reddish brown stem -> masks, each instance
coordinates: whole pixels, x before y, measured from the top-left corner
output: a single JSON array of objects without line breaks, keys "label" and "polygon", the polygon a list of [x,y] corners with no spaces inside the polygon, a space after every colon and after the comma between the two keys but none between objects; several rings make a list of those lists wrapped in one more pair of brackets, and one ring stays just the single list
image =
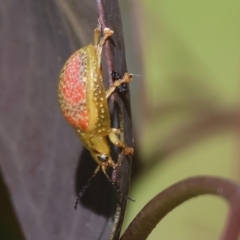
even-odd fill
[{"label": "reddish brown stem", "polygon": [[[127,71],[125,55],[124,41],[123,37],[122,28],[121,17],[119,7],[117,1],[109,0],[97,0],[98,9],[100,22],[103,27],[108,27],[115,32],[114,33],[106,44],[105,47],[105,56],[107,68],[109,79],[109,84],[113,83],[111,73],[113,70],[117,72],[123,76]],[[130,182],[131,168],[132,156],[130,155],[126,156],[120,152],[118,155],[118,161],[119,167],[114,171],[114,175],[112,179],[115,181],[121,193],[118,197],[118,201],[117,210],[115,215],[114,224],[111,235],[110,240],[118,240],[120,233],[124,217],[126,207],[128,191]],[[132,127],[129,90],[126,94],[116,94],[110,99],[114,100],[114,111],[118,113],[115,115],[115,119],[119,124],[118,128],[120,128],[123,130],[123,134],[121,136],[121,140],[125,142],[129,147],[133,147]]]}]

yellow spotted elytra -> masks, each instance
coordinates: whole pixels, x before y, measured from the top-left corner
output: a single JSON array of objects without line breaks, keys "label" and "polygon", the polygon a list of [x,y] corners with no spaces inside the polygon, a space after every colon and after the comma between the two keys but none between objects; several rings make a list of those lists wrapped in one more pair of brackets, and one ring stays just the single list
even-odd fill
[{"label": "yellow spotted elytra", "polygon": [[[101,55],[103,46],[109,37],[114,33],[110,28],[104,28],[103,35],[99,42],[99,38],[101,31],[101,27],[99,23],[97,27],[94,31],[94,45],[90,44],[80,49],[73,53],[62,68],[59,79],[58,92],[58,97],[62,113],[66,119],[76,131],[76,132],[86,148],[90,151],[91,155],[98,164],[98,166],[90,180],[95,176],[97,172],[101,169],[108,179],[108,180],[112,182],[106,172],[107,168],[111,167],[115,170],[118,165],[112,160],[109,146],[107,142],[107,136],[112,143],[119,147],[121,147],[126,155],[133,153],[133,148],[127,147],[125,143],[118,138],[117,134],[120,134],[120,129],[111,128],[111,124],[109,110],[107,100],[110,95],[114,92],[115,88],[124,83],[128,83],[131,81],[132,75],[126,72],[121,79],[117,80],[110,86],[108,90],[105,90],[103,83],[103,78],[101,68]],[[75,205],[75,209],[79,199],[89,184],[79,193]]]}]

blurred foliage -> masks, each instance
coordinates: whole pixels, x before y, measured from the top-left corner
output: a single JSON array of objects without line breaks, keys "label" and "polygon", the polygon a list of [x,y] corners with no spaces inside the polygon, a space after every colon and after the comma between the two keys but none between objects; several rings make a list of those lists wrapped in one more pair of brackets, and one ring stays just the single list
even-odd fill
[{"label": "blurred foliage", "polygon": [[[238,26],[240,19],[239,11],[240,7],[240,2],[219,0],[205,1],[178,0],[168,1],[147,0],[143,1],[131,1],[127,3],[121,3],[126,40],[126,48],[128,56],[128,71],[143,75],[140,80],[136,76],[131,86],[132,104],[135,130],[143,168],[140,175],[132,184],[132,190],[129,194],[132,198],[137,199],[135,203],[129,202],[125,222],[125,228],[141,208],[154,196],[165,188],[186,177],[200,175],[212,175],[226,177],[239,182],[239,141],[238,122],[240,75],[240,30]],[[156,228],[150,236],[149,240],[164,239],[217,239],[220,235],[226,217],[228,206],[221,200],[211,196],[206,196],[188,202],[171,213]],[[128,19],[124,14],[131,8],[131,26]],[[142,55],[142,62],[135,56]],[[133,48],[136,53],[129,53]]]}]

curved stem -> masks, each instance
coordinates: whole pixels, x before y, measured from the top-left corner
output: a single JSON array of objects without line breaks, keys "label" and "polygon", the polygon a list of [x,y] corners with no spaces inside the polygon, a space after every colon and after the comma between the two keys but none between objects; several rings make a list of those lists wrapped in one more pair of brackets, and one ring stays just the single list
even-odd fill
[{"label": "curved stem", "polygon": [[132,222],[121,238],[121,240],[145,240],[151,232],[159,222],[165,216],[176,207],[187,200],[200,195],[207,194],[211,194],[223,197],[225,199],[230,203],[231,207],[229,216],[229,220],[224,231],[221,240],[236,240],[239,234],[240,230],[240,186],[230,181],[220,178],[203,176],[205,177],[195,177],[183,180],[184,181],[179,182],[168,188],[156,196],[149,202],[145,206],[139,213]]}]

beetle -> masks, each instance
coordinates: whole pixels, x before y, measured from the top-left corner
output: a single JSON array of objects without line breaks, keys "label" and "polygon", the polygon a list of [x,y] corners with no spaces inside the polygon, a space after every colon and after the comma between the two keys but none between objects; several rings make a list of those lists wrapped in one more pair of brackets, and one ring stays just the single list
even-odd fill
[{"label": "beetle", "polygon": [[117,135],[121,133],[121,129],[112,128],[107,100],[115,90],[119,86],[125,83],[129,83],[132,79],[132,75],[128,73],[125,73],[122,78],[115,81],[110,85],[109,89],[105,90],[103,82],[103,77],[101,67],[101,56],[103,47],[109,37],[114,33],[110,28],[104,28],[102,37],[99,42],[99,38],[101,33],[101,26],[99,22],[94,32],[94,43],[81,48],[71,55],[64,65],[60,73],[58,88],[58,98],[61,110],[65,118],[75,130],[78,136],[81,140],[83,144],[90,152],[94,160],[97,162],[98,166],[94,172],[93,176],[89,179],[88,183],[78,195],[75,205],[76,209],[79,200],[83,193],[89,185],[90,181],[97,173],[101,169],[109,181],[113,184],[113,183],[106,171],[109,167],[116,169],[118,165],[112,160],[109,146],[107,142],[107,137],[115,145],[123,149],[124,155],[133,154],[133,148],[128,147],[125,143],[119,139]]}]

